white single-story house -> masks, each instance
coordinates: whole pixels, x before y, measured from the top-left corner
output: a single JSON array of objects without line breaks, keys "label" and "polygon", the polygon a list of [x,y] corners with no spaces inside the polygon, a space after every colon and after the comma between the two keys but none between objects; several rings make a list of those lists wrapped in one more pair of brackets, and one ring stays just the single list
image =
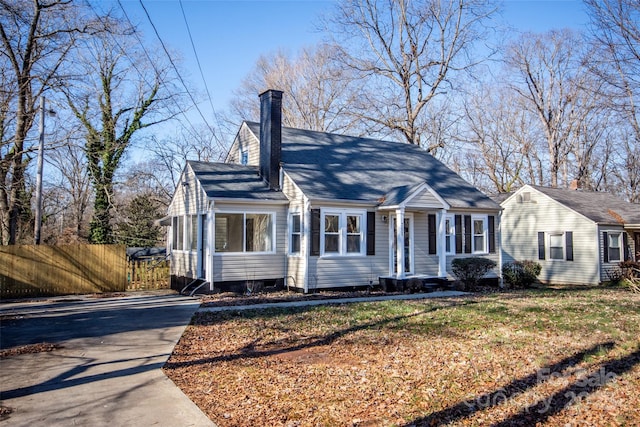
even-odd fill
[{"label": "white single-story house", "polygon": [[525,185],[502,201],[502,240],[503,262],[534,260],[542,265],[540,280],[544,283],[571,284],[597,284],[611,280],[621,261],[640,258],[640,205],[623,201],[610,193]]},{"label": "white single-story house", "polygon": [[334,288],[347,288],[403,282],[410,278],[438,281],[451,279],[451,261],[456,257],[482,256],[493,259],[499,266],[489,274],[496,280],[500,274],[500,206],[419,147],[408,144],[283,127],[281,123],[282,91],[269,90],[260,95],[261,123],[243,122],[224,163],[187,162],[169,208],[165,224],[170,225],[168,244],[173,281],[183,285],[193,278],[206,281],[209,290],[239,283],[285,284],[303,292]]}]

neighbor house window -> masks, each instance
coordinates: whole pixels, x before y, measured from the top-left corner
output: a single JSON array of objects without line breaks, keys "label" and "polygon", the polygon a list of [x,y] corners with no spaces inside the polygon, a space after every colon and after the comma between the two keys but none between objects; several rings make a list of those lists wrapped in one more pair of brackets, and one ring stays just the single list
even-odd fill
[{"label": "neighbor house window", "polygon": [[240,164],[243,165],[248,165],[249,158],[247,150],[241,150],[240,155]]},{"label": "neighbor house window", "polygon": [[290,214],[290,254],[299,254],[301,246],[301,217],[300,213]]},{"label": "neighbor house window", "polygon": [[454,216],[447,216],[445,219],[445,239],[446,253],[449,254],[454,253],[455,249],[455,233]]},{"label": "neighbor house window", "polygon": [[328,211],[323,213],[323,223],[322,242],[323,254],[332,255],[364,255],[364,251],[365,247],[364,243],[365,215],[364,211],[358,211],[341,210],[337,211]]},{"label": "neighbor house window", "polygon": [[564,239],[562,233],[550,233],[549,236],[549,258],[556,260],[565,260],[564,253]]},{"label": "neighbor house window", "polygon": [[215,252],[235,253],[244,252],[274,252],[274,225],[273,214],[266,213],[217,213],[215,216]]},{"label": "neighbor house window", "polygon": [[486,245],[487,239],[486,237],[487,233],[487,222],[485,216],[480,217],[472,216],[472,242],[473,246],[472,251],[475,253],[486,253],[487,251]]},{"label": "neighbor house window", "polygon": [[621,252],[622,242],[621,233],[617,233],[610,232],[608,235],[608,262],[621,262]]}]

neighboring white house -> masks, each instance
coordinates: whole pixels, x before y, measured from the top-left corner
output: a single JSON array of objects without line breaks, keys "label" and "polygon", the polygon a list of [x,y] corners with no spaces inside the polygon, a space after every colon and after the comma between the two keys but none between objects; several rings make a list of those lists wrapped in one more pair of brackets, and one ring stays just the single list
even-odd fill
[{"label": "neighboring white house", "polygon": [[502,241],[503,263],[519,260],[535,260],[543,266],[539,280],[546,283],[571,284],[596,284],[610,280],[621,261],[640,257],[640,205],[626,202],[608,193],[544,187],[525,185],[502,202]]},{"label": "neighboring white house", "polygon": [[188,161],[171,202],[165,224],[170,225],[169,245],[173,282],[184,284],[195,277],[207,281],[210,290],[228,285],[258,281],[289,285],[305,292],[321,289],[368,286],[379,282],[396,284],[412,277],[428,280],[450,280],[451,262],[454,257],[481,256],[495,260],[499,265],[491,274],[494,279],[500,275],[499,220],[500,206],[419,147],[407,144],[281,127],[282,91],[269,90],[261,95],[261,123],[246,122],[242,124],[224,164]]}]

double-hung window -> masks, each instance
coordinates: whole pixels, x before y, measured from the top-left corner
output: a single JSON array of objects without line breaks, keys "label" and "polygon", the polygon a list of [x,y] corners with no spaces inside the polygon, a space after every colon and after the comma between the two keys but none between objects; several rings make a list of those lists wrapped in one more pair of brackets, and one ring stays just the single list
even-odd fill
[{"label": "double-hung window", "polygon": [[293,213],[290,215],[290,219],[289,223],[290,229],[289,252],[296,255],[300,254],[301,250],[301,213]]},{"label": "double-hung window", "polygon": [[274,230],[274,214],[268,213],[216,213],[215,218],[215,251],[222,253],[265,252],[274,252],[275,237]]},{"label": "double-hung window", "polygon": [[321,246],[323,255],[365,255],[364,233],[366,220],[364,211],[340,210],[326,210],[322,216],[322,225]]},{"label": "double-hung window", "polygon": [[622,240],[620,232],[609,232],[607,236],[608,240],[608,262],[621,262],[621,254]]},{"label": "double-hung window", "polygon": [[484,253],[488,252],[487,247],[487,216],[472,216],[472,253]]},{"label": "double-hung window", "polygon": [[446,253],[449,254],[455,253],[455,229],[454,216],[446,216],[445,221],[445,243]]},{"label": "double-hung window", "polygon": [[563,233],[549,233],[549,258],[555,260],[564,260],[565,258],[564,241],[564,237]]}]

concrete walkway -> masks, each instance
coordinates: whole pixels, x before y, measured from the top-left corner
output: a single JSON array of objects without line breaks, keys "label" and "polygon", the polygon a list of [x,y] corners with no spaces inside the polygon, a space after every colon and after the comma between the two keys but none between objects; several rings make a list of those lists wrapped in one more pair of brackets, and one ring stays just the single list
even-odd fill
[{"label": "concrete walkway", "polygon": [[215,426],[193,402],[187,398],[161,370],[199,305],[198,299],[165,294],[152,294],[103,299],[70,297],[43,302],[0,304],[0,348],[45,342],[61,344],[63,348],[50,352],[15,356],[0,360],[0,399],[2,405],[14,411],[4,420],[0,421],[1,426]]},{"label": "concrete walkway", "polygon": [[63,348],[50,352],[19,355],[0,360],[0,403],[13,410],[9,417],[0,421],[0,426],[175,426],[215,426],[193,402],[187,398],[161,370],[195,311],[211,312],[233,310],[248,310],[281,307],[295,307],[391,300],[402,300],[460,296],[463,292],[445,291],[419,294],[300,301],[237,306],[208,307],[200,308],[198,299],[164,293],[134,294],[118,298],[65,297],[38,301],[0,304],[0,349],[42,342],[60,344]]},{"label": "concrete walkway", "polygon": [[313,306],[333,304],[341,304],[365,302],[369,302],[393,300],[416,300],[421,299],[451,297],[466,295],[466,293],[458,291],[436,291],[436,292],[413,294],[391,295],[384,295],[372,297],[342,298],[329,299],[285,302],[253,304],[240,306],[203,307],[198,310],[200,312],[210,312],[233,311],[275,308],[298,307]]}]

